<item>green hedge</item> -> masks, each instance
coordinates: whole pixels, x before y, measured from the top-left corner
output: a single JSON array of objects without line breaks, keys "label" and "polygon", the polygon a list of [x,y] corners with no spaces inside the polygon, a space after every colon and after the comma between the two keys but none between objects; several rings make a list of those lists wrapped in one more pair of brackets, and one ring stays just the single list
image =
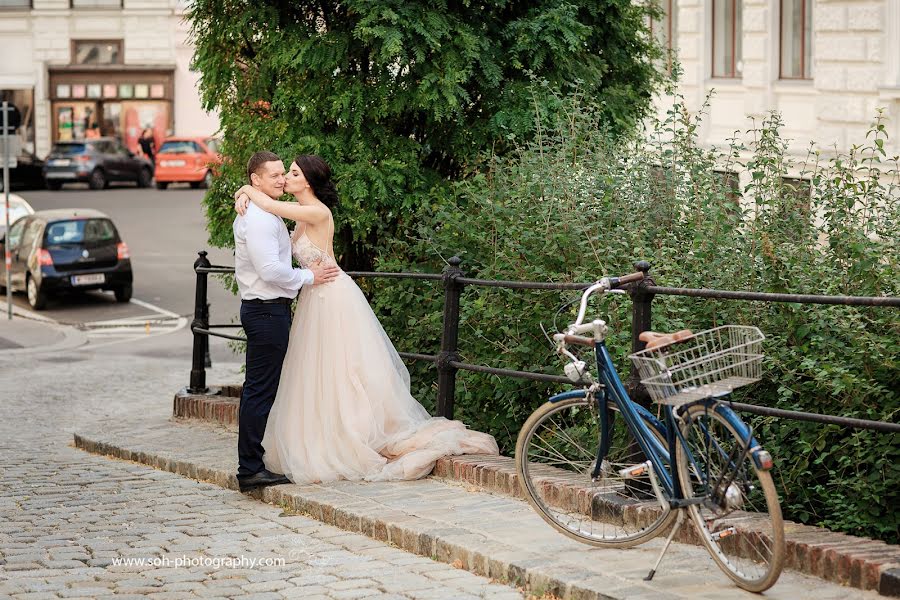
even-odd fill
[{"label": "green hedge", "polygon": [[[380,269],[437,271],[451,255],[460,255],[467,276],[534,281],[584,281],[631,272],[634,260],[647,259],[659,285],[799,293],[897,296],[900,211],[897,159],[884,156],[885,129],[878,117],[864,144],[843,155],[828,157],[811,149],[803,174],[816,194],[803,196],[804,184],[785,178],[790,167],[777,113],[754,126],[751,146],[702,149],[695,138],[702,116],[690,117],[680,101],[661,122],[627,140],[615,140],[599,127],[596,110],[576,97],[561,100],[560,111],[541,122],[536,139],[509,156],[488,158],[483,168],[455,185],[453,200],[430,198],[403,221],[404,233],[378,249]],[[755,324],[767,335],[765,381],[741,391],[742,400],[767,406],[896,422],[900,381],[897,361],[900,326],[896,309],[720,301],[658,296],[653,303],[653,328],[699,330],[726,323]],[[898,436],[769,418],[752,420],[762,441],[776,459],[776,477],[787,518],[897,543],[900,526],[900,446]],[[460,350],[465,362],[560,374],[562,366],[540,328],[555,330],[574,319],[572,310],[565,311],[553,327],[555,309],[578,294],[471,287],[463,293]],[[509,455],[523,419],[559,387],[473,373],[459,373],[455,414],[470,426],[493,433]],[[438,352],[442,295],[439,284],[386,280],[365,282],[376,310],[399,350]],[[630,304],[627,298],[612,296],[598,301],[592,309],[612,326],[609,342],[620,369],[629,369]],[[411,366],[416,395],[428,406],[434,406],[435,370],[420,363]],[[744,192],[756,202],[737,202],[734,178],[721,175],[721,169],[746,169],[752,177]]]}]

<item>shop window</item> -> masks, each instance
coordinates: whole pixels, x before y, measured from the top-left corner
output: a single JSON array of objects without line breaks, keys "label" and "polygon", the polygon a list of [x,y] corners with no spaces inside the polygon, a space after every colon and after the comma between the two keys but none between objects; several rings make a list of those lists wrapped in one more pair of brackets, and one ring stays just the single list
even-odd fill
[{"label": "shop window", "polygon": [[712,78],[740,78],[742,70],[742,0],[712,0]]},{"label": "shop window", "polygon": [[122,40],[72,40],[72,63],[79,65],[89,65],[122,64],[123,60],[122,44]]},{"label": "shop window", "polygon": [[811,0],[781,0],[780,37],[780,79],[812,79],[812,14],[813,10]]}]

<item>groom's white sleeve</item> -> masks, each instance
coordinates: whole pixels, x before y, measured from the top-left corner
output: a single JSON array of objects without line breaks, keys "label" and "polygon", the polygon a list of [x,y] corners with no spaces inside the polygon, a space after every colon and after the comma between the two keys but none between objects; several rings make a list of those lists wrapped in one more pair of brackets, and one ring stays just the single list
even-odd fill
[{"label": "groom's white sleeve", "polygon": [[280,260],[277,223],[267,219],[245,218],[246,232],[246,245],[248,257],[255,270],[263,280],[283,288],[295,291],[299,290],[304,284],[311,284],[315,281],[312,271],[305,269],[296,269]]}]

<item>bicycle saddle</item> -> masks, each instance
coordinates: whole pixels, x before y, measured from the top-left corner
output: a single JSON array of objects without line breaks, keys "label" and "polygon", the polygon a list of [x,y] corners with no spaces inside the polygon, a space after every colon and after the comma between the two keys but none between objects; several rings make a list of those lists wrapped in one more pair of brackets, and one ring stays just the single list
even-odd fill
[{"label": "bicycle saddle", "polygon": [[651,349],[658,348],[680,341],[687,339],[693,336],[693,332],[686,329],[671,333],[661,333],[649,331],[642,332],[639,336],[639,340],[646,342],[646,349]]}]

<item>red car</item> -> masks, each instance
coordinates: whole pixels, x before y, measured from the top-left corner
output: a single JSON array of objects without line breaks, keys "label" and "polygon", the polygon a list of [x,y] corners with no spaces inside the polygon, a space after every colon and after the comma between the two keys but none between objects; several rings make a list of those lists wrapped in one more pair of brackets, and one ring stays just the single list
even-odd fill
[{"label": "red car", "polygon": [[189,137],[169,137],[164,140],[155,158],[155,175],[157,189],[166,189],[170,183],[186,182],[190,184],[192,188],[209,187],[213,177],[213,168],[222,162],[222,157],[218,152],[219,140],[215,138]]}]

